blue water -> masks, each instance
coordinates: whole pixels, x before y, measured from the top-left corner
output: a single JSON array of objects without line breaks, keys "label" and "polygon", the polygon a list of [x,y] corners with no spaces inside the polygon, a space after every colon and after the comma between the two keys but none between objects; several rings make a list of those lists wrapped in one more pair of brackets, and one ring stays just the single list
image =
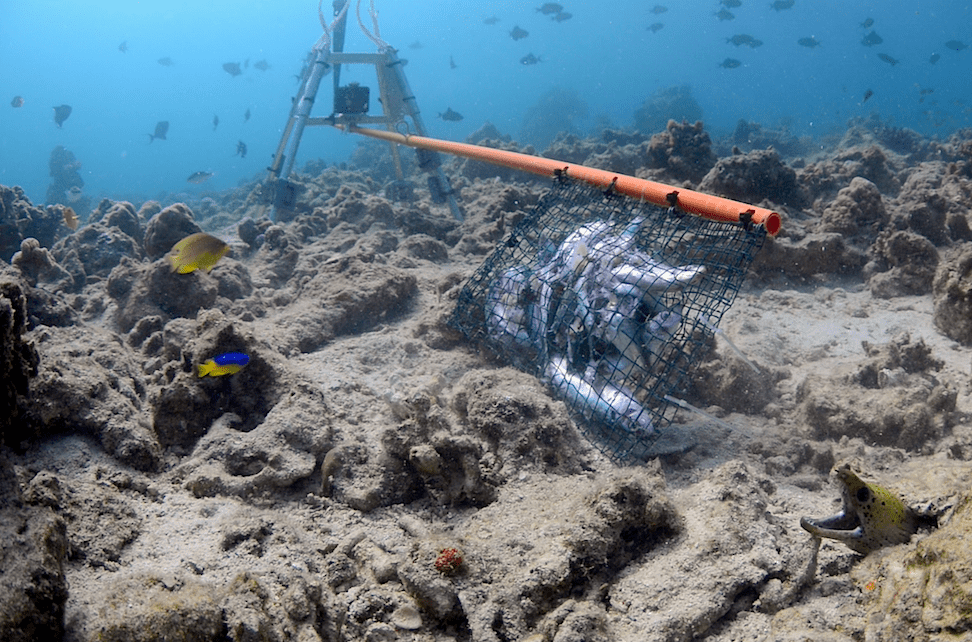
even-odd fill
[{"label": "blue water", "polygon": [[[842,129],[852,117],[877,115],[886,123],[941,138],[970,125],[972,50],[952,51],[943,44],[952,39],[972,45],[972,9],[968,2],[797,0],[791,10],[774,11],[767,0],[743,0],[732,21],[718,21],[716,0],[658,0],[670,10],[659,15],[650,12],[656,1],[560,2],[573,18],[557,23],[523,2],[378,1],[380,36],[409,61],[405,70],[431,135],[460,141],[488,120],[516,138],[530,107],[552,88],[572,89],[588,104],[587,116],[574,123],[583,132],[606,122],[631,128],[634,111],[656,90],[687,84],[702,107],[707,130],[714,136],[727,136],[741,118],[819,138]],[[81,161],[86,195],[139,200],[169,193],[224,189],[263,175],[279,142],[304,59],[320,34],[316,3],[308,0],[236,1],[0,0],[0,184],[22,186],[34,202],[44,202],[51,148],[62,144]],[[297,167],[309,159],[346,160],[357,140],[333,130],[317,127],[304,135]],[[374,52],[376,46],[362,35],[352,15],[345,51]],[[859,44],[866,31],[859,24],[869,16],[884,42],[872,48]],[[378,110],[373,74],[345,70],[342,80],[357,80],[372,87],[372,110]],[[734,47],[725,38],[744,32],[764,41],[760,48]],[[53,122],[53,105],[70,104],[74,111],[60,130]],[[168,140],[149,143],[149,135],[159,120],[170,121]],[[330,112],[330,79],[324,80],[317,117]],[[213,179],[202,185],[187,184],[186,177],[199,170],[216,172]],[[445,122],[434,117],[449,107],[465,115],[461,122]],[[250,60],[241,76],[229,76],[222,64]],[[813,50],[797,45],[798,38],[813,36],[823,44]],[[527,38],[514,42],[508,32],[516,25],[530,32]],[[736,70],[718,66],[727,56],[743,62]],[[543,62],[525,67],[519,60],[531,52]],[[241,139],[249,148],[245,160],[234,154]],[[901,61],[894,67],[878,58],[880,52]],[[252,65],[263,58],[272,66],[265,73]],[[18,110],[8,103],[18,94],[26,101]],[[665,24],[656,34],[646,28],[655,21]],[[491,27],[482,21],[493,14],[501,20]],[[171,57],[173,66],[157,64],[162,57]],[[927,61],[936,52],[942,57],[934,66]],[[362,17],[371,26],[364,2]],[[861,103],[868,88],[874,97]],[[221,121],[213,131],[213,114]]]}]

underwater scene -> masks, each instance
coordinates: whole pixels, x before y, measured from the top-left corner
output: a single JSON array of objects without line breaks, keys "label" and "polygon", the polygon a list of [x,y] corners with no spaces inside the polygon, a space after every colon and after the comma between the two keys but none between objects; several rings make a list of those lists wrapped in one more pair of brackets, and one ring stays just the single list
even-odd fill
[{"label": "underwater scene", "polygon": [[444,3],[409,0],[145,1],[6,0],[0,11],[0,640],[554,642],[956,640],[972,635],[972,86],[972,6],[952,1],[734,0]]}]

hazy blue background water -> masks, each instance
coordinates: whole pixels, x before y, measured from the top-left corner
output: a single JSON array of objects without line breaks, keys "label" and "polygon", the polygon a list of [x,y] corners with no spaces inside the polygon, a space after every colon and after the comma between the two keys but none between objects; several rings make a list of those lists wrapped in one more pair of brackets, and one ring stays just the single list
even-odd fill
[{"label": "hazy blue background water", "polygon": [[[587,117],[576,122],[583,131],[608,123],[631,128],[635,111],[656,90],[687,83],[703,109],[706,128],[714,136],[727,136],[741,118],[820,137],[845,127],[849,118],[876,114],[890,124],[941,137],[970,124],[972,49],[952,51],[943,44],[952,39],[972,45],[972,9],[967,1],[839,0],[797,0],[791,10],[773,11],[768,0],[743,0],[732,21],[720,21],[714,14],[722,7],[715,0],[561,1],[573,18],[557,23],[534,9],[542,3],[504,1],[378,0],[380,35],[409,61],[406,72],[432,135],[459,141],[488,121],[517,138],[528,110],[551,88],[574,90],[588,105]],[[262,174],[277,147],[303,61],[320,34],[316,3],[309,0],[147,0],[0,0],[0,184],[22,186],[34,202],[44,202],[51,148],[62,144],[79,158],[87,196],[142,199],[169,192],[223,189]],[[356,143],[355,137],[319,127],[304,134],[298,167],[310,158],[344,161]],[[374,52],[376,47],[360,33],[352,14],[345,51]],[[884,43],[875,47],[862,46],[863,21],[870,16]],[[727,45],[728,36],[746,33],[764,41],[757,49]],[[72,104],[74,112],[59,130],[53,122],[53,105]],[[170,121],[168,140],[149,143],[149,134],[160,119]],[[187,176],[202,169],[217,175],[201,186],[186,184]],[[231,77],[221,65],[249,59],[250,65],[239,77]],[[464,115],[462,122],[445,122],[434,117],[449,106]],[[330,112],[330,80],[321,91],[319,117]],[[368,75],[346,73],[341,78],[371,84],[375,110],[377,90]],[[515,42],[508,34],[515,24],[528,31],[529,37]],[[813,36],[823,44],[812,49],[797,45],[798,38]],[[542,58],[542,63],[526,67],[519,60],[530,52]],[[744,63],[734,70],[718,66],[728,56]],[[245,160],[234,155],[238,139],[249,146]],[[880,52],[901,60],[894,67],[878,58]],[[265,73],[252,65],[263,58],[272,66]],[[9,101],[18,94],[26,101],[18,110]],[[654,34],[646,28],[657,21],[665,26]],[[667,13],[651,13],[656,4],[668,6]],[[489,15],[500,18],[496,25],[483,24]],[[942,58],[933,66],[928,59],[936,51]],[[875,95],[862,104],[867,88]],[[171,57],[168,68],[156,60]],[[213,131],[214,113],[221,121]]]}]

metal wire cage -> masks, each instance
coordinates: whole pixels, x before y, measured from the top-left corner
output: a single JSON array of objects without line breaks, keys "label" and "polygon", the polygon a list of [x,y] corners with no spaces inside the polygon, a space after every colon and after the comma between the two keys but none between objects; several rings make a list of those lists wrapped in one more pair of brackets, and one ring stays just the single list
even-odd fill
[{"label": "metal wire cage", "polygon": [[653,445],[675,415],[677,398],[726,310],[731,306],[754,256],[766,238],[764,227],[717,222],[648,204],[562,176],[473,275],[461,291],[449,324],[505,362],[542,379],[568,406],[585,435],[608,456],[619,462],[650,457]]}]

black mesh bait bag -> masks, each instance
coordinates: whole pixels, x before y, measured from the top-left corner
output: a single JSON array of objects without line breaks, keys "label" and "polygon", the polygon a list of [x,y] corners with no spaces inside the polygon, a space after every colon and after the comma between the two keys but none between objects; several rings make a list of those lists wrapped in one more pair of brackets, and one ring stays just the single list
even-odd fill
[{"label": "black mesh bait bag", "polygon": [[540,378],[568,405],[588,439],[615,461],[645,458],[679,406],[675,403],[693,367],[738,292],[753,258],[766,237],[765,227],[713,221],[673,209],[660,208],[561,176],[528,216],[523,219],[462,288],[450,323],[469,339],[494,353],[503,361]]}]

